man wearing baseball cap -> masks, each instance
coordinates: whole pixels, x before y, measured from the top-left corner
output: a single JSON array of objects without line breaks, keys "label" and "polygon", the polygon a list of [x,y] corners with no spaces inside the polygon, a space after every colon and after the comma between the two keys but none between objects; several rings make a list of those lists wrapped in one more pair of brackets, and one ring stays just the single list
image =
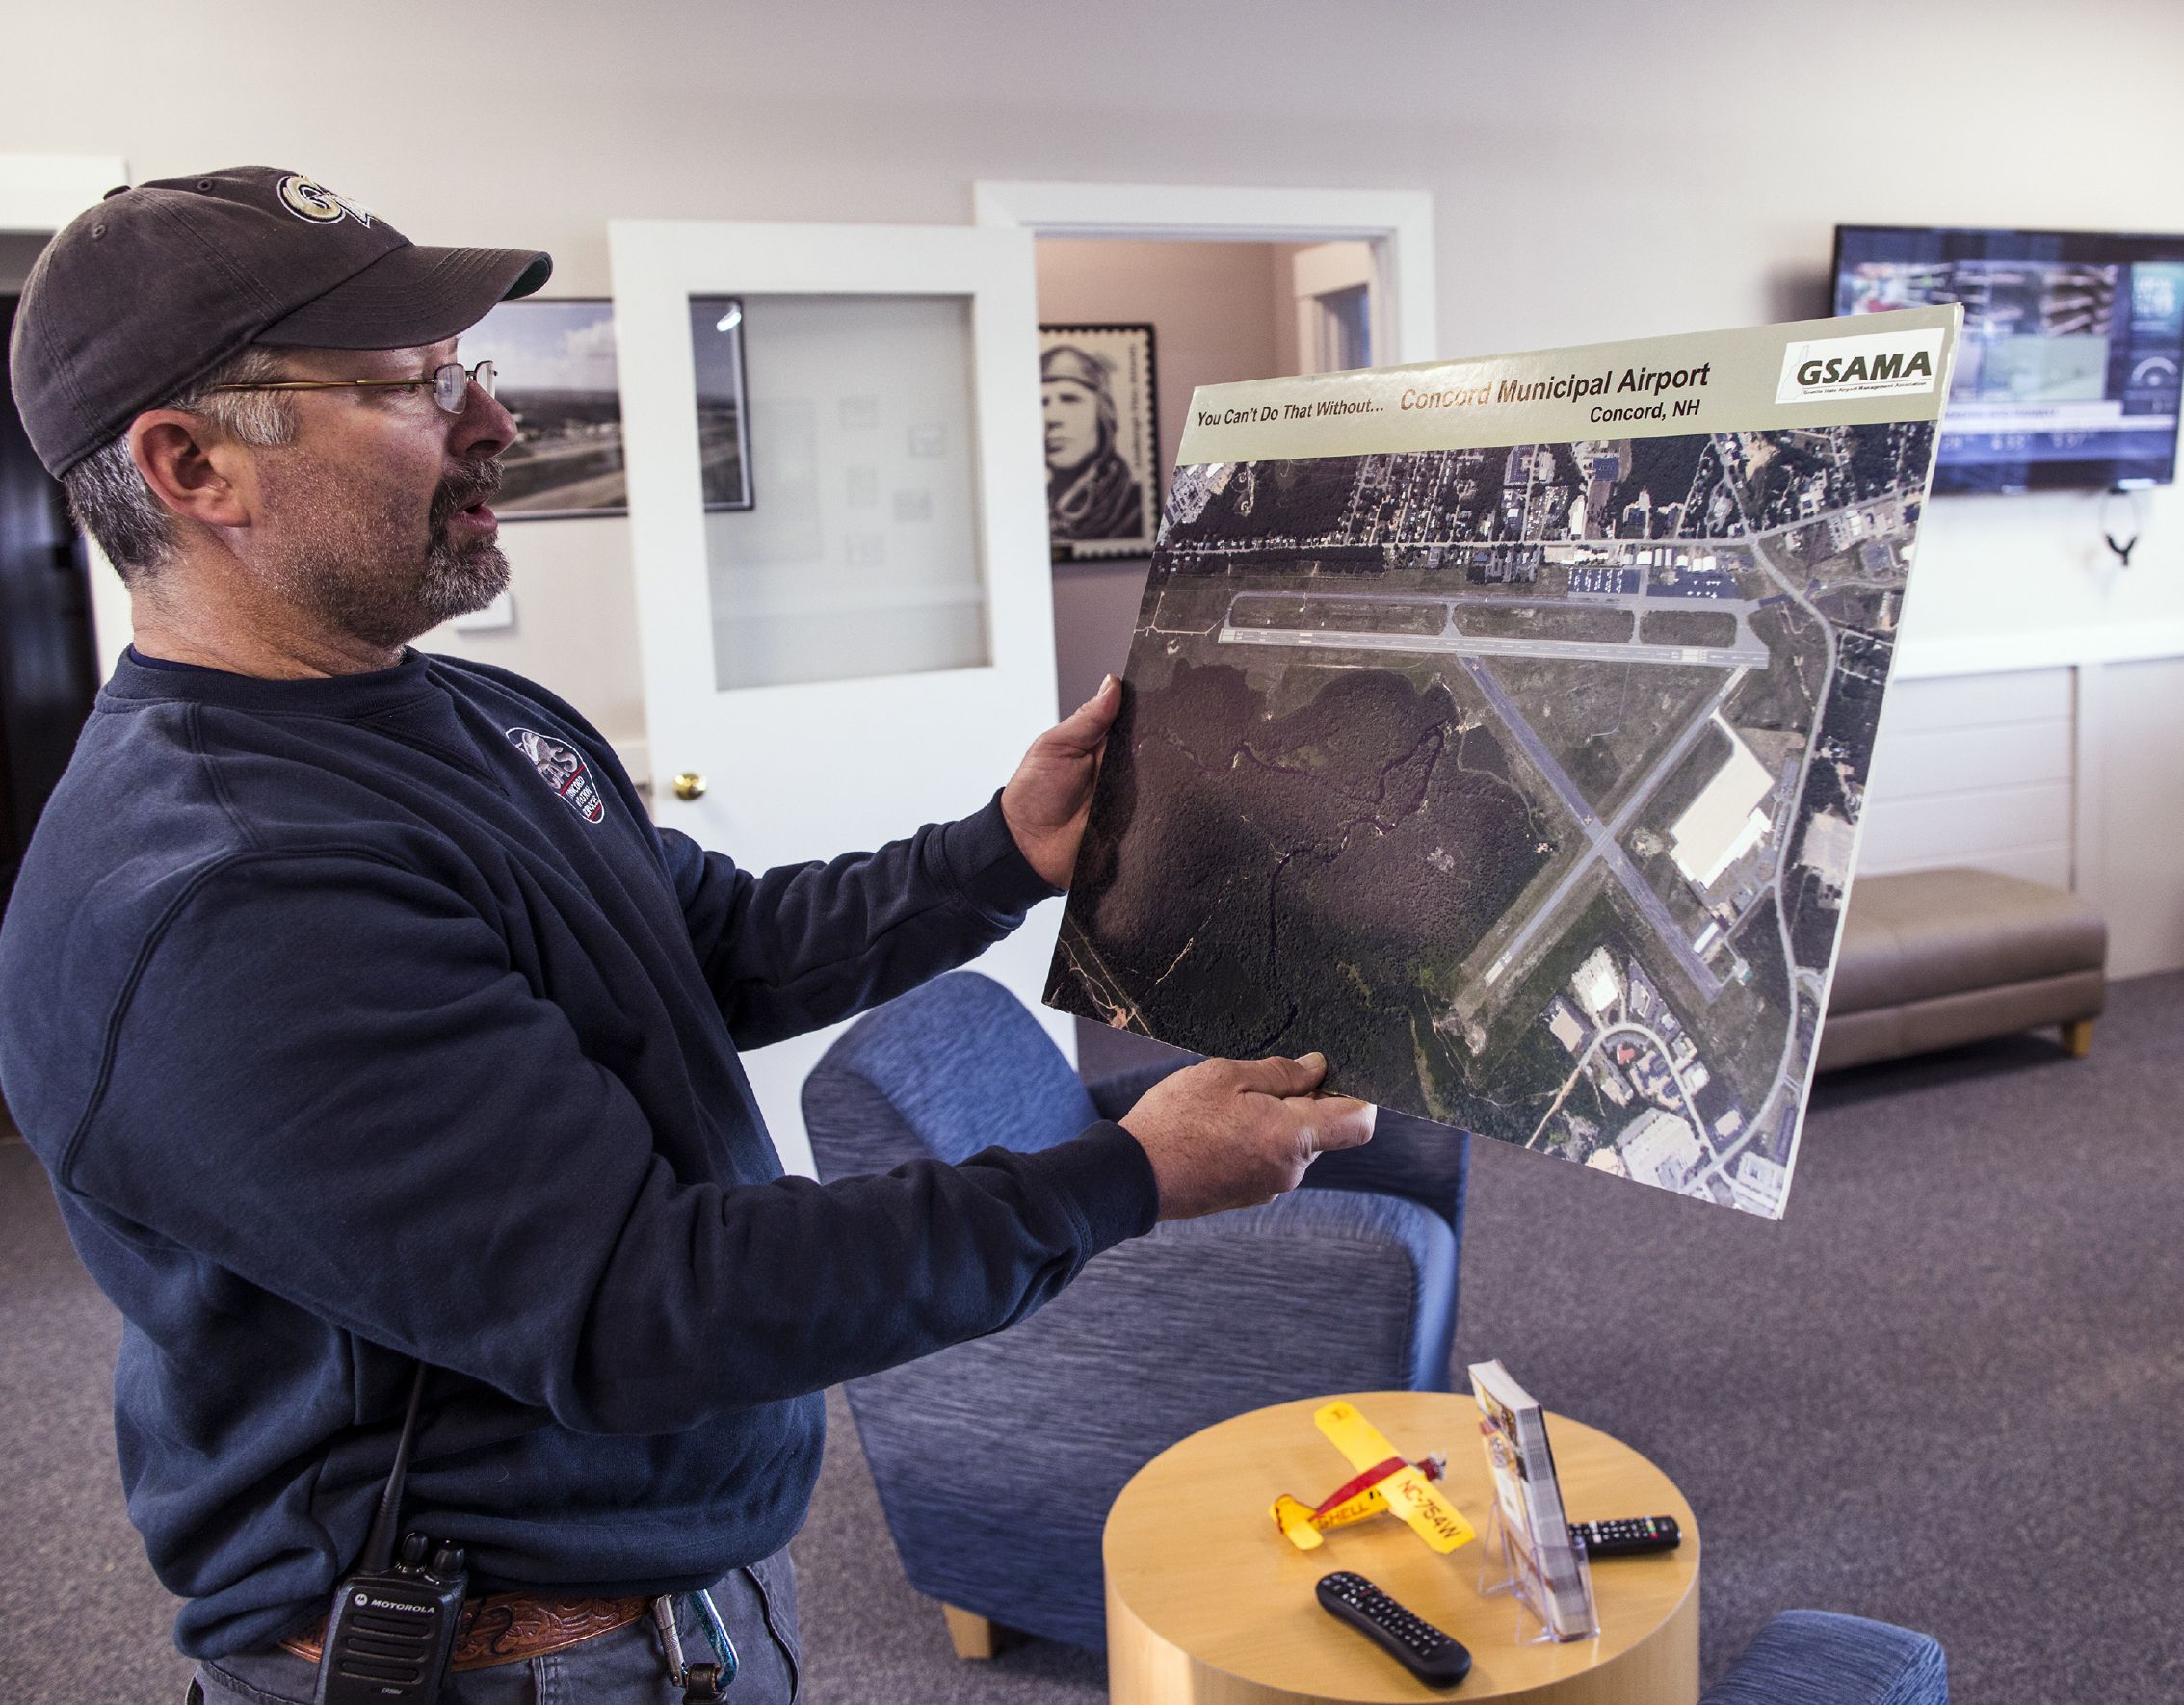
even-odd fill
[{"label": "man wearing baseball cap", "polygon": [[610,748],[572,707],[505,670],[409,650],[408,641],[498,594],[509,576],[489,504],[514,427],[457,341],[496,302],[539,289],[551,266],[539,252],[415,247],[368,209],[296,171],[250,166],[118,191],[54,239],[27,284],[10,352],[12,385],[32,442],[129,587],[135,629],[30,847],[0,938],[0,1077],[87,1265],[125,1317],[115,1396],[123,1484],[207,1700],[313,1699],[336,1584],[357,1568],[402,1437],[414,1440],[398,1527],[408,1566],[466,1585],[448,1690],[455,1699],[789,1700],[798,1664],[787,1542],[802,1521],[820,1460],[823,1387],[1012,1324],[1060,1290],[1092,1254],[1165,1219],[1258,1201],[1294,1185],[1315,1153],[1366,1140],[1372,1110],[1316,1094],[1321,1061],[1208,1062],[1166,1080],[1127,1116],[1055,1146],[825,1186],[782,1176],[737,1052],[838,1020],[974,956],[1068,879],[1117,686],[1040,737],[991,803],[871,852],[754,875],[650,822]]}]

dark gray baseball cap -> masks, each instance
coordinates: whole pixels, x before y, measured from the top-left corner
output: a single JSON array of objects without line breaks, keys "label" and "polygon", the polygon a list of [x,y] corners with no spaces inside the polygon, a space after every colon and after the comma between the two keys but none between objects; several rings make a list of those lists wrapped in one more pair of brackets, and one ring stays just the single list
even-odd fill
[{"label": "dark gray baseball cap", "polygon": [[57,477],[121,433],[136,414],[177,393],[252,343],[373,350],[429,345],[461,333],[498,302],[538,291],[551,274],[550,255],[524,249],[418,247],[363,207],[303,174],[274,167],[247,166],[118,189],[58,234],[41,254],[25,285],[9,350],[12,389],[25,428],[43,464]]}]

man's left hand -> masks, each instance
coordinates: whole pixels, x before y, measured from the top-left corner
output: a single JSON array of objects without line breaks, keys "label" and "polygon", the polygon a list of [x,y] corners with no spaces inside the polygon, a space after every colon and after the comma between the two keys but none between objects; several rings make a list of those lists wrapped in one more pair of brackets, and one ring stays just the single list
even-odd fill
[{"label": "man's left hand", "polygon": [[1121,702],[1120,683],[1111,673],[1089,701],[1035,741],[1000,797],[1004,817],[1018,849],[1039,876],[1053,887],[1066,887],[1072,873],[1106,740]]}]

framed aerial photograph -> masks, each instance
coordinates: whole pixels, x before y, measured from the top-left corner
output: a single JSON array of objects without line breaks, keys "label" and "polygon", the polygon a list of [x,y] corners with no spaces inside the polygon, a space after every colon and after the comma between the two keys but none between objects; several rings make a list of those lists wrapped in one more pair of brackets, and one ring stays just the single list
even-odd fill
[{"label": "framed aerial photograph", "polygon": [[612,306],[607,299],[541,299],[536,297],[499,303],[460,339],[461,359],[467,364],[489,359],[496,365],[496,397],[515,418],[520,435],[504,457],[505,476],[493,509],[504,519],[514,520],[627,514],[627,497]]},{"label": "framed aerial photograph", "polygon": [[1054,562],[1150,555],[1159,520],[1160,454],[1155,393],[1154,328],[1149,325],[1040,325],[1039,329],[1041,397],[1051,550]]},{"label": "framed aerial photograph", "polygon": [[750,471],[750,433],[743,302],[733,296],[694,296],[689,299],[703,499],[706,512],[748,511],[755,506]]}]

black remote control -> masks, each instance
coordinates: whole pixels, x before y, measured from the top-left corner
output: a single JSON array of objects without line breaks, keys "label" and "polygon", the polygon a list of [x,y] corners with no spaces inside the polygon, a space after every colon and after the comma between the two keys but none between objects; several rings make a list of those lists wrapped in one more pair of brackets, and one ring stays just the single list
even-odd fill
[{"label": "black remote control", "polygon": [[1680,1527],[1673,1516],[1572,1523],[1569,1530],[1572,1543],[1592,1558],[1639,1555],[1675,1549],[1680,1543]]},{"label": "black remote control", "polygon": [[1424,1621],[1364,1577],[1354,1572],[1340,1571],[1324,1576],[1317,1584],[1317,1599],[1329,1613],[1371,1639],[1426,1686],[1450,1689],[1462,1681],[1472,1666],[1469,1649],[1439,1629]]}]

